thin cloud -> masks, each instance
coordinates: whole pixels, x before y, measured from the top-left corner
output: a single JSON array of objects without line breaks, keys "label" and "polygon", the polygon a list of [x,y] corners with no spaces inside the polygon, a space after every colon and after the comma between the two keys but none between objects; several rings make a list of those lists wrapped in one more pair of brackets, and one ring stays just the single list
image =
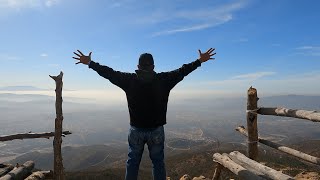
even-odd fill
[{"label": "thin cloud", "polygon": [[47,7],[51,7],[57,4],[58,2],[58,0],[47,0],[45,3],[46,8]]},{"label": "thin cloud", "polygon": [[240,43],[245,43],[249,41],[249,39],[247,38],[240,38],[236,40],[233,42]]},{"label": "thin cloud", "polygon": [[48,54],[44,53],[43,53],[39,56],[44,57],[48,57]]},{"label": "thin cloud", "polygon": [[[178,11],[174,10],[173,12],[169,12],[165,10],[160,10],[156,11],[149,15],[144,18],[139,19],[138,22],[146,24],[158,24],[162,23],[173,22],[169,24],[183,24],[185,25],[178,25],[178,27],[171,28],[169,27],[165,30],[153,33],[152,37],[163,35],[166,35],[183,32],[188,32],[201,30],[217,26],[228,22],[232,20],[234,12],[243,8],[247,5],[244,1],[238,1],[240,2],[235,2],[223,5],[217,7],[213,7],[198,9],[182,10]],[[190,24],[186,26],[185,24]]]},{"label": "thin cloud", "polygon": [[308,56],[320,56],[320,46],[303,46],[295,48],[297,50],[297,54]]},{"label": "thin cloud", "polygon": [[0,53],[0,61],[18,61],[22,59],[19,57],[7,54],[4,54]]},{"label": "thin cloud", "polygon": [[60,65],[58,64],[48,64],[49,67],[60,67]]},{"label": "thin cloud", "polygon": [[[252,75],[246,76],[239,76],[242,78],[236,79],[228,79],[213,81],[208,81],[198,82],[197,90],[201,89],[203,91],[207,90],[222,91],[228,93],[239,93],[245,95],[246,90],[251,86],[257,88],[260,93],[265,95],[268,94],[292,94],[319,95],[319,91],[320,85],[319,83],[314,83],[320,81],[320,72],[299,73],[294,75],[286,76],[280,76],[280,78],[264,79],[251,79]],[[190,89],[194,88],[193,85],[190,85]]]},{"label": "thin cloud", "polygon": [[187,32],[192,31],[205,29],[211,27],[215,25],[212,24],[202,24],[198,25],[195,25],[190,27],[186,27],[175,29],[163,31],[157,32],[153,34],[152,33],[152,37],[163,35],[167,35],[176,33],[181,32]]},{"label": "thin cloud", "polygon": [[238,75],[231,78],[232,79],[234,80],[239,79],[243,80],[247,79],[251,79],[249,80],[255,79],[253,80],[258,79],[266,76],[270,76],[276,74],[275,72],[255,72],[257,73],[253,73]]},{"label": "thin cloud", "polygon": [[57,3],[61,0],[0,0],[0,9],[4,9],[9,10],[11,9],[15,10],[19,10],[31,8],[47,7],[51,7],[54,5],[59,4]]}]

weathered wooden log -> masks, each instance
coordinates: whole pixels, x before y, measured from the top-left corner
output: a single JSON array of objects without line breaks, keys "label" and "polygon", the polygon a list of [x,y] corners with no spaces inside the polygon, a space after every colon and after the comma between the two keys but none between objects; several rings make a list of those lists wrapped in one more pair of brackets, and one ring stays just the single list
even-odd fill
[{"label": "weathered wooden log", "polygon": [[[46,132],[42,133],[25,133],[10,135],[0,136],[0,139],[1,143],[3,141],[9,141],[17,139],[27,139],[42,138],[46,138],[50,139],[49,138],[54,136],[54,132]],[[71,132],[69,131],[63,131],[62,134],[63,136],[71,134]]]},{"label": "weathered wooden log", "polygon": [[257,110],[258,115],[259,114],[264,115],[283,116],[296,118],[309,120],[315,122],[320,122],[320,112],[314,111],[300,110],[290,109],[278,107],[277,108],[271,107],[262,107]]},{"label": "weathered wooden log", "polygon": [[243,167],[239,165],[230,159],[227,154],[220,155],[222,154],[219,153],[215,153],[213,156],[213,161],[214,161],[220,164],[231,171],[232,172],[240,177],[240,178],[248,180],[260,180],[264,179],[254,174]]},{"label": "weathered wooden log", "polygon": [[[297,150],[284,146],[280,144],[276,143],[273,142],[260,137],[259,136],[258,141],[261,143],[270,147],[274,148],[278,150],[294,156],[306,161],[319,165],[320,165],[320,158],[312,156]],[[239,127],[235,129],[240,132],[242,134],[246,136],[248,135],[247,131],[246,130],[243,126],[239,126]]]},{"label": "weathered wooden log", "polygon": [[64,172],[62,155],[61,151],[62,137],[61,139],[62,129],[63,116],[62,109],[62,93],[63,83],[62,79],[63,75],[63,72],[59,72],[61,73],[57,76],[50,76],[51,78],[55,80],[56,86],[55,93],[56,91],[56,101],[55,106],[56,110],[55,129],[55,134],[53,143],[54,149],[54,179],[57,180],[64,180],[65,178]]},{"label": "weathered wooden log", "polygon": [[24,163],[24,164],[17,167],[16,167],[8,173],[2,177],[0,177],[0,180],[18,180],[26,178],[31,172],[34,167],[34,162],[32,161],[28,161]]},{"label": "weathered wooden log", "polygon": [[252,160],[241,153],[237,151],[234,151],[229,154],[229,157],[233,160],[237,159],[238,160],[248,165],[249,167],[246,169],[253,169],[264,174],[267,178],[271,179],[282,180],[294,180],[294,178],[275,170],[269,167],[263,165],[253,160]]},{"label": "weathered wooden log", "polygon": [[215,170],[212,180],[218,180],[220,176],[221,172],[223,168],[223,166],[219,163],[217,163],[217,168],[216,166]]},{"label": "weathered wooden log", "polygon": [[258,137],[257,118],[257,114],[251,113],[249,112],[256,109],[257,109],[257,103],[258,99],[257,94],[257,90],[254,88],[250,87],[247,93],[248,93],[247,102],[247,113],[246,115],[247,119],[248,137],[248,155],[250,159],[256,160],[258,156]]},{"label": "weathered wooden log", "polygon": [[47,178],[45,177],[51,176],[53,175],[50,175],[54,173],[51,171],[36,171],[38,172],[33,172],[31,175],[24,179],[25,180],[43,180]]},{"label": "weathered wooden log", "polygon": [[1,164],[0,173],[0,177],[6,174],[14,168],[15,167],[10,164],[6,165]]}]

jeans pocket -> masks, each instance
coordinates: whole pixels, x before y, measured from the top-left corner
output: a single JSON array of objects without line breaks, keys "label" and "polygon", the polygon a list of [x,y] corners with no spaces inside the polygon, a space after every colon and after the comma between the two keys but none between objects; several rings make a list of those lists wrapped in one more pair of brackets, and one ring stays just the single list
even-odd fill
[{"label": "jeans pocket", "polygon": [[143,143],[143,141],[142,136],[141,138],[139,133],[140,132],[138,132],[134,130],[130,130],[128,137],[128,142],[133,145],[138,145]]},{"label": "jeans pocket", "polygon": [[163,129],[161,130],[162,129],[158,130],[157,130],[152,133],[151,138],[151,143],[154,144],[160,144],[164,143],[165,136],[164,135]]}]

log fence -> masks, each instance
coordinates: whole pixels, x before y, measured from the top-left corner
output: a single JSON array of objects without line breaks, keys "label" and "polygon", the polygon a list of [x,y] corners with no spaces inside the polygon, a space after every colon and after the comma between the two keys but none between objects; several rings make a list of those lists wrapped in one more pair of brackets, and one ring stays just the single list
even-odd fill
[{"label": "log fence", "polygon": [[49,76],[55,81],[56,85],[55,94],[56,92],[56,98],[55,107],[56,111],[55,126],[55,132],[34,133],[30,132],[3,136],[0,136],[0,142],[6,141],[10,141],[18,139],[26,139],[45,138],[49,139],[50,137],[54,137],[53,143],[54,155],[54,171],[40,171],[32,172],[34,168],[35,164],[33,161],[28,161],[21,165],[17,164],[16,167],[9,164],[0,164],[0,180],[7,180],[18,179],[33,180],[48,179],[46,178],[57,180],[64,180],[65,178],[64,170],[62,160],[61,146],[62,142],[62,137],[65,137],[65,135],[69,135],[72,133],[69,131],[62,131],[62,123],[63,119],[62,106],[62,93],[63,81],[62,83],[63,72],[59,72],[61,73],[57,76]]},{"label": "log fence", "polygon": [[248,144],[247,157],[239,152],[235,151],[228,154],[223,154],[215,153],[213,156],[213,161],[217,163],[217,164],[213,178],[213,180],[219,179],[221,171],[224,169],[227,169],[235,174],[242,179],[265,179],[288,180],[294,179],[294,178],[268,167],[261,164],[256,161],[258,157],[258,143],[262,144],[293,156],[301,160],[306,161],[312,163],[316,165],[320,165],[320,158],[309,155],[305,153],[268,140],[262,137],[259,137],[258,134],[257,119],[258,115],[266,115],[290,117],[295,118],[307,120],[314,122],[320,122],[320,112],[316,111],[302,110],[289,109],[281,107],[258,107],[257,89],[250,87],[248,91],[246,116],[247,118],[247,131],[244,126],[240,126],[236,128],[236,132],[237,131],[248,138],[247,144]]}]

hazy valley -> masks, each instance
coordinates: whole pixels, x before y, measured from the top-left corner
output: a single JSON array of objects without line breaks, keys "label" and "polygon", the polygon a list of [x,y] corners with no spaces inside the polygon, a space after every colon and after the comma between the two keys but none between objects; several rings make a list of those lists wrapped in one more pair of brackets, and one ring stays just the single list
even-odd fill
[{"label": "hazy valley", "polygon": [[[246,125],[246,98],[209,98],[205,100],[186,99],[169,103],[166,129],[166,161],[169,168],[168,172],[171,177],[179,177],[188,172],[196,175],[213,173],[212,154],[216,152],[225,152],[235,150],[246,151],[246,139],[234,130],[239,125]],[[124,171],[127,149],[127,134],[129,117],[126,104],[109,105],[106,101],[105,105],[91,103],[86,103],[86,100],[66,97],[63,104],[64,118],[64,129],[72,131],[72,134],[63,138],[63,151],[64,165],[67,171],[90,171],[103,170],[111,176],[122,177]],[[6,93],[0,95],[0,119],[1,135],[30,132],[46,132],[53,131],[55,115],[54,104],[54,97],[39,95],[21,95]],[[286,144],[291,144],[296,147],[319,157],[318,151],[320,137],[319,124],[303,120],[278,117],[258,116],[258,122],[259,134],[272,140]],[[0,162],[9,161],[13,163],[19,163],[32,159],[36,162],[36,168],[45,169],[52,169],[53,162],[52,147],[52,139],[33,139],[31,140],[18,140],[0,143]],[[309,96],[287,95],[283,96],[262,97],[259,101],[259,106],[277,106],[313,110],[320,110],[320,96]],[[281,156],[284,162],[294,162],[296,167],[306,167],[293,158],[289,159],[281,154],[262,146],[261,151],[276,160]],[[150,161],[147,157],[147,147],[142,164],[141,173],[146,177],[150,177]],[[312,142],[305,146],[300,143]]]}]

